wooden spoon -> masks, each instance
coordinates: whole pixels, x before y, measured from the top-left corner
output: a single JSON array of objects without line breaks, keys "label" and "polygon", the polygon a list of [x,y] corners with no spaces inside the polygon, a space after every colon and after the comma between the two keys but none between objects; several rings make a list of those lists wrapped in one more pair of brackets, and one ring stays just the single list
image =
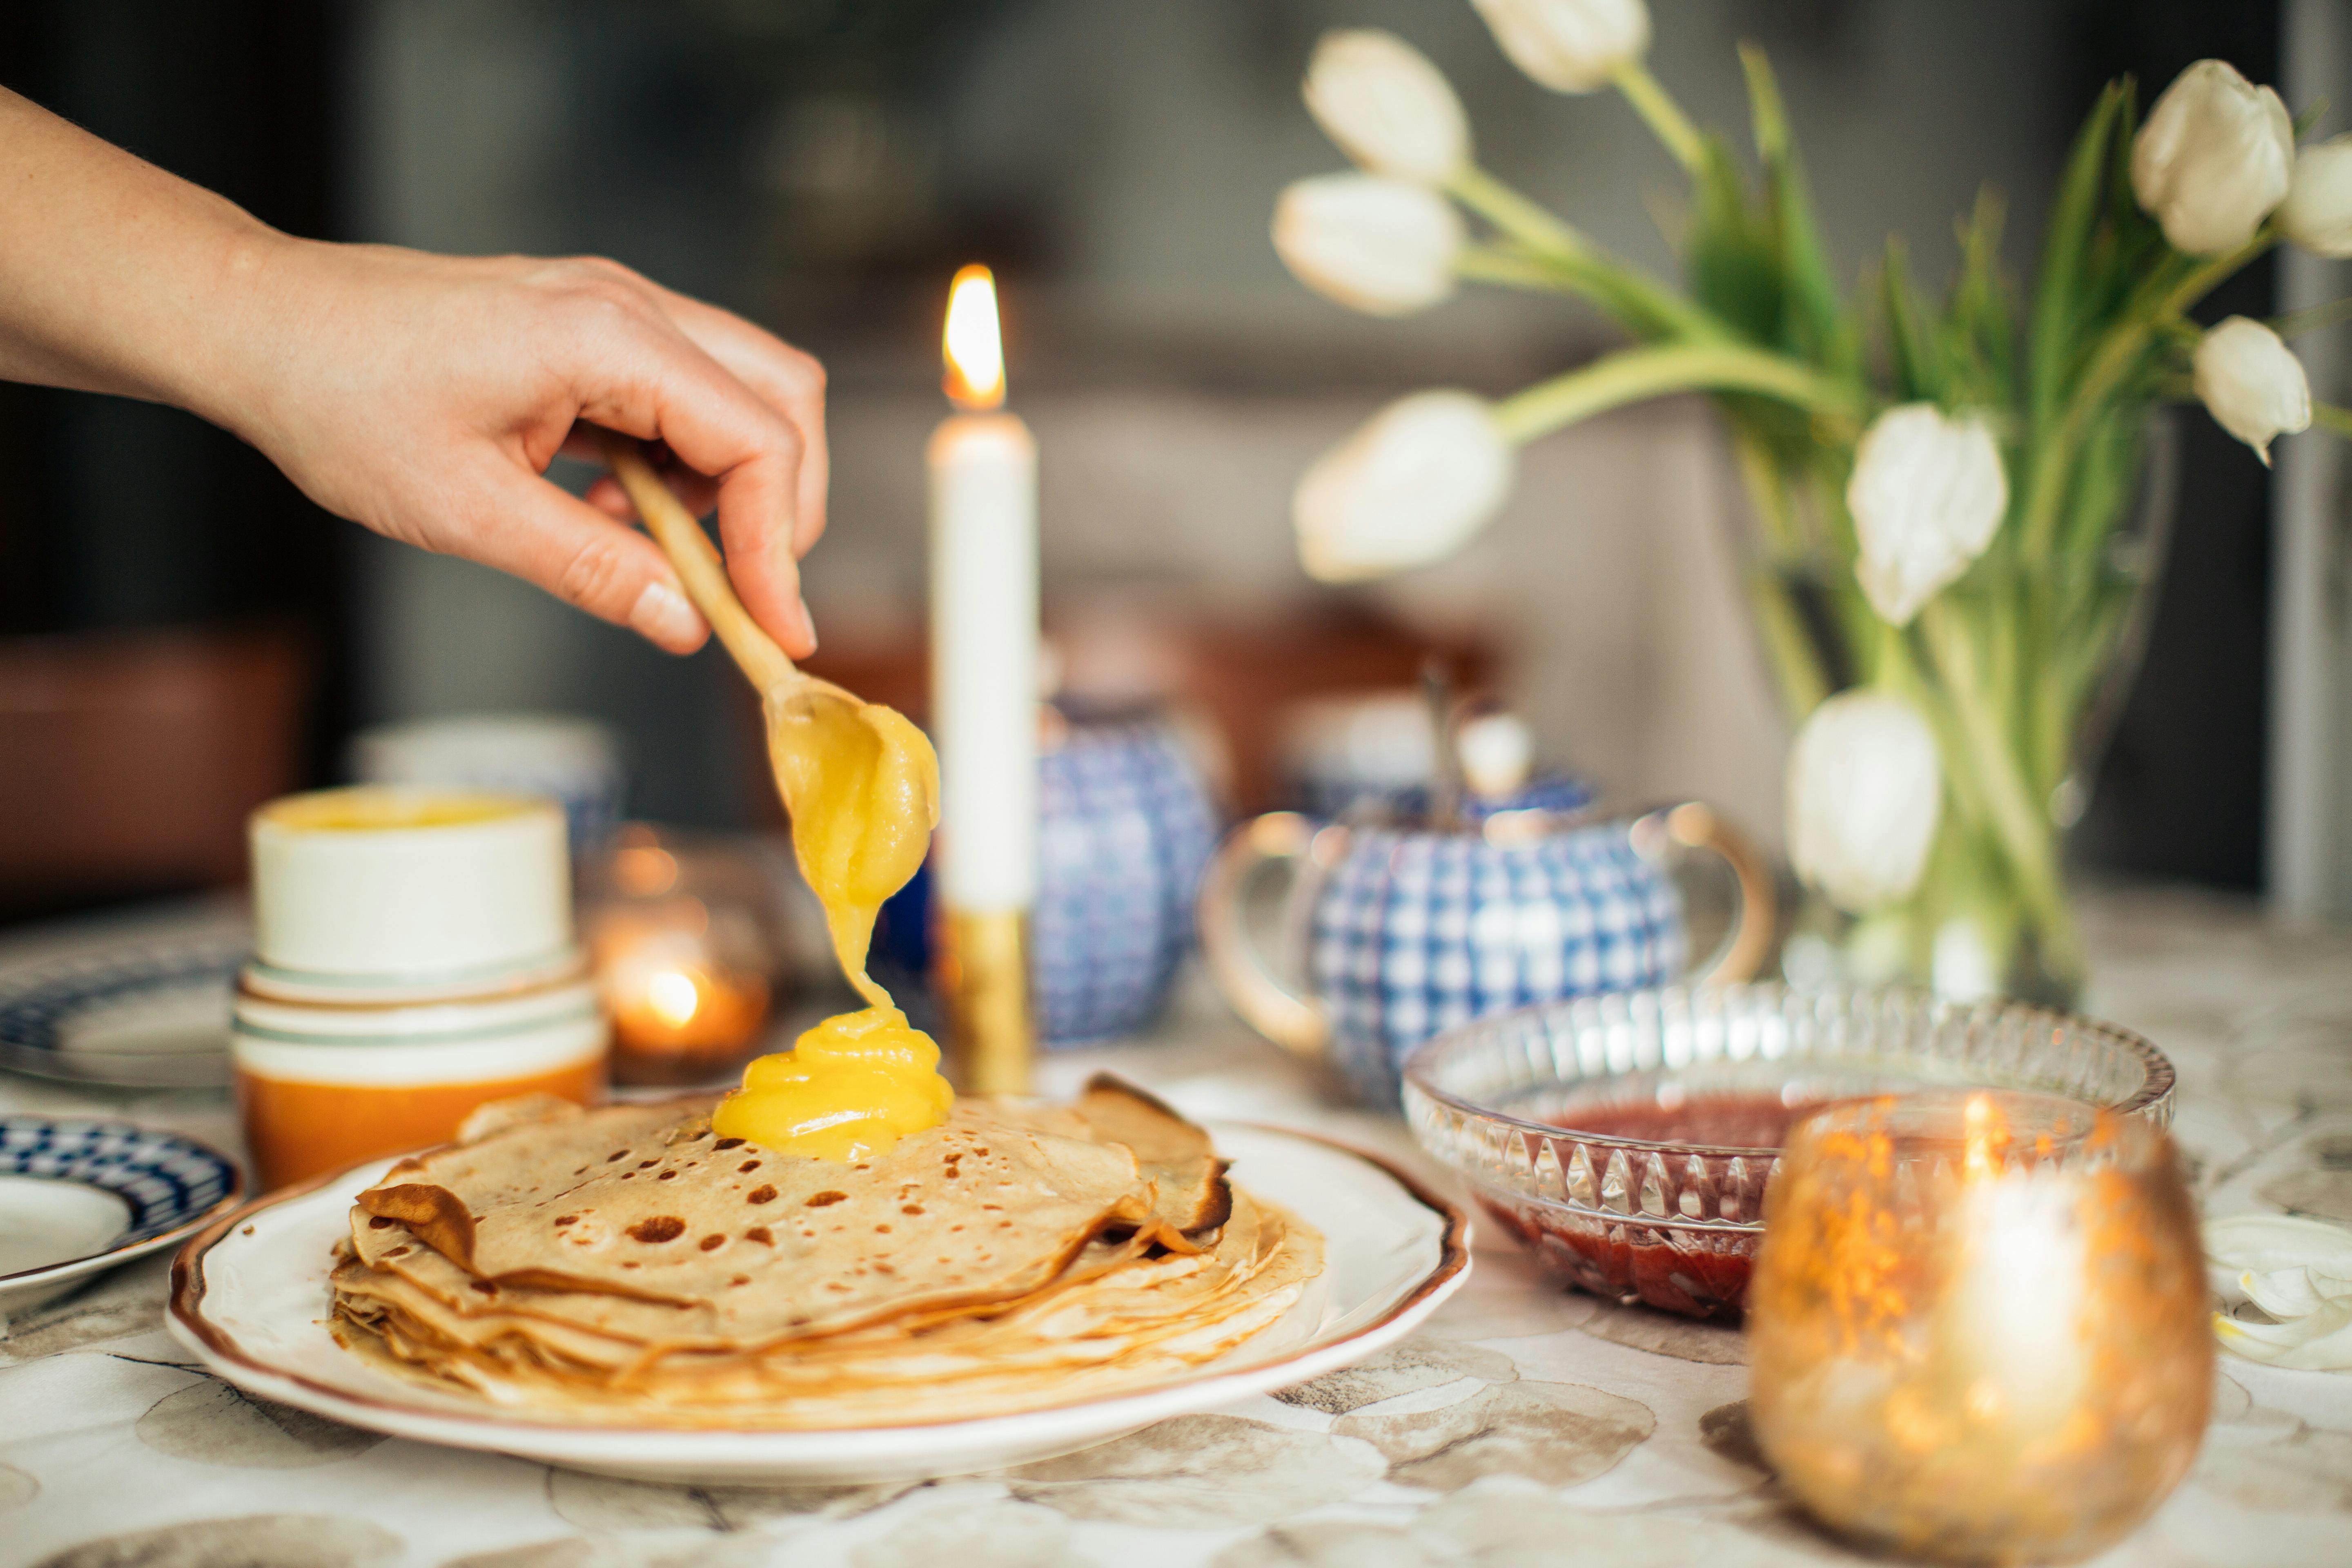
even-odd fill
[{"label": "wooden spoon", "polygon": [[928,739],[901,715],[798,669],[741,605],[716,546],[631,440],[604,432],[599,442],[616,478],[678,574],[685,591],[763,699],[771,760],[803,874],[824,905],[845,973],[871,1003],[884,1006],[889,999],[865,974],[870,931],[881,903],[908,881],[920,864],[938,817],[938,764]]},{"label": "wooden spoon", "polygon": [[719,553],[697,520],[651,467],[634,440],[602,432],[598,438],[605,458],[639,515],[677,571],[687,595],[756,689],[772,701],[795,686],[824,685],[797,669],[774,640],[751,617],[733,589]]}]

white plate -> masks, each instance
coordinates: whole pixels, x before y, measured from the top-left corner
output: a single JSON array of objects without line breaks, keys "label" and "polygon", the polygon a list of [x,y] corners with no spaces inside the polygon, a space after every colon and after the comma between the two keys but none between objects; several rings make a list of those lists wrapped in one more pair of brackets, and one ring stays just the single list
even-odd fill
[{"label": "white plate", "polygon": [[0,1115],[0,1321],[39,1306],[96,1273],[183,1240],[213,1217],[235,1207],[243,1191],[242,1178],[226,1155],[192,1140],[104,1120]]},{"label": "white plate", "polygon": [[346,1232],[350,1201],[389,1165],[380,1161],[254,1205],[193,1238],[175,1260],[168,1323],[173,1335],[216,1373],[247,1392],[374,1431],[597,1471],[665,1481],[833,1484],[962,1474],[1072,1451],[1179,1415],[1212,1410],[1352,1364],[1407,1335],[1466,1278],[1469,1263],[1463,1215],[1383,1162],[1306,1134],[1242,1124],[1211,1124],[1217,1144],[1244,1187],[1297,1213],[1322,1232],[1327,1250],[1318,1315],[1281,1325],[1201,1371],[1141,1391],[1054,1408],[971,1420],[877,1428],[782,1432],[588,1428],[518,1417],[454,1392],[446,1394],[380,1372],[337,1345],[325,1326],[331,1246]]}]

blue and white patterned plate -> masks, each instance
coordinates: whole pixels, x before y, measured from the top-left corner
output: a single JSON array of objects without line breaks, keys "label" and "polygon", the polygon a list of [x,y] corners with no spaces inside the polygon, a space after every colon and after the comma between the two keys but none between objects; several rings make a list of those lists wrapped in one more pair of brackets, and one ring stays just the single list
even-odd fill
[{"label": "blue and white patterned plate", "polygon": [[124,1087],[214,1087],[229,1082],[229,999],[236,973],[250,945],[249,935],[235,932],[140,941],[28,965],[0,975],[0,1067],[45,1078]]},{"label": "blue and white patterned plate", "polygon": [[243,1191],[242,1175],[226,1155],[191,1139],[115,1121],[0,1115],[0,1317],[35,1306],[95,1273],[172,1245],[237,1204]]}]

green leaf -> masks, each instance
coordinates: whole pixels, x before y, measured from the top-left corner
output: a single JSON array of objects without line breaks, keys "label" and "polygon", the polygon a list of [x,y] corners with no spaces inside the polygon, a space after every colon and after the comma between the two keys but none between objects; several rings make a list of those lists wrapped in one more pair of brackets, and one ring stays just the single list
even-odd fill
[{"label": "green leaf", "polygon": [[1830,268],[1780,95],[1766,53],[1753,43],[1741,43],[1739,51],[1749,96],[1756,147],[1764,173],[1770,239],[1782,273],[1783,344],[1830,368],[1851,374],[1859,369],[1860,347]]},{"label": "green leaf", "polygon": [[2114,129],[2129,96],[2128,84],[2114,81],[2105,89],[2076,138],[2050,216],[2033,306],[2029,358],[2028,416],[2037,428],[2056,417],[2082,328],[2084,263],[2100,215],[2101,197],[2108,193]]},{"label": "green leaf", "polygon": [[1963,263],[1953,289],[1948,315],[1948,357],[1953,366],[1953,398],[1978,406],[2012,408],[2016,398],[2014,306],[2011,285],[2000,268],[2000,248],[2005,216],[2005,201],[1996,188],[1982,186],[1969,217],[1958,230]]},{"label": "green leaf", "polygon": [[1705,134],[1705,156],[1694,178],[1694,201],[1687,262],[1692,294],[1705,306],[1752,342],[1771,345],[1780,342],[1782,289],[1780,269],[1770,246],[1751,223],[1742,175],[1731,151],[1717,133]]},{"label": "green leaf", "polygon": [[1947,368],[1939,339],[1930,324],[1922,320],[1909,278],[1906,247],[1899,235],[1889,237],[1881,284],[1892,369],[1898,401],[1944,401],[1947,395]]}]

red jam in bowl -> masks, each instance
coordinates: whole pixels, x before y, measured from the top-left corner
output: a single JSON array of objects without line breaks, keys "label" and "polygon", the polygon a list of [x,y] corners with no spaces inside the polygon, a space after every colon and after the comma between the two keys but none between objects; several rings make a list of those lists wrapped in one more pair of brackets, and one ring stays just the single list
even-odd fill
[{"label": "red jam in bowl", "polygon": [[1786,1104],[1780,1096],[1767,1093],[1696,1094],[1674,1104],[1647,1101],[1595,1104],[1551,1119],[1557,1126],[1601,1137],[1726,1148],[1778,1149],[1784,1143],[1788,1131],[1799,1118],[1818,1107],[1820,1100]]},{"label": "red jam in bowl", "polygon": [[[1763,1189],[1773,1162],[1768,1152],[1748,1158],[1696,1154],[1697,1149],[1769,1152],[1780,1148],[1793,1122],[1827,1101],[1811,1099],[1790,1102],[1776,1093],[1736,1091],[1576,1104],[1546,1119],[1568,1134],[1669,1145],[1655,1152],[1624,1151],[1629,1189],[1623,1214],[1580,1214],[1559,1205],[1517,1202],[1498,1192],[1482,1194],[1486,1209],[1549,1268],[1584,1289],[1611,1300],[1640,1300],[1697,1319],[1738,1321],[1758,1243]],[[1594,1178],[1606,1181],[1612,1152],[1600,1143],[1582,1146]],[[1664,1215],[1644,1205],[1644,1179],[1654,1172],[1665,1177],[1658,1185]],[[1573,1160],[1573,1136],[1554,1146],[1566,1169]],[[1693,1163],[1704,1168],[1702,1179],[1693,1179]]]}]

